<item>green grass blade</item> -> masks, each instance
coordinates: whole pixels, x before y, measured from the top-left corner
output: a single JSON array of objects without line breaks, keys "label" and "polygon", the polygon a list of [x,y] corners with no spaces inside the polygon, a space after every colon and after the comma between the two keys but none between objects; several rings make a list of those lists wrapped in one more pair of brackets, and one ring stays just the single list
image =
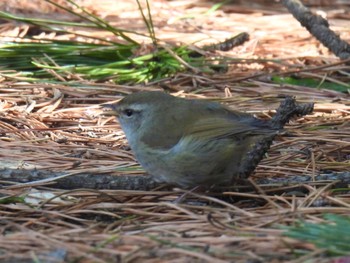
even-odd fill
[{"label": "green grass blade", "polygon": [[333,214],[327,214],[323,217],[329,222],[322,223],[318,223],[300,222],[295,226],[288,228],[284,235],[297,239],[315,244],[317,247],[325,249],[329,254],[333,256],[346,255],[350,255],[350,216],[341,216]]},{"label": "green grass blade", "polygon": [[78,13],[55,2],[56,1],[48,0],[44,0],[47,2],[57,7],[85,20],[87,20],[96,25],[98,28],[106,30],[116,35],[121,37],[128,42],[132,44],[139,45],[139,43],[124,34],[125,31],[121,29],[116,28],[112,26],[106,21],[92,14],[82,7],[76,4],[74,1],[70,0],[65,0],[77,8],[82,11],[85,16]]}]

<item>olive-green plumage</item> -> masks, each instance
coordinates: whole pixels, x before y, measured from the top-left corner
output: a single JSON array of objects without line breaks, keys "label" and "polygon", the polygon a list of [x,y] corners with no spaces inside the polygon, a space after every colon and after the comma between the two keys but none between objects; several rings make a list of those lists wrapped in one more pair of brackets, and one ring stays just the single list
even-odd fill
[{"label": "olive-green plumage", "polygon": [[158,181],[178,185],[182,187],[208,186],[232,183],[239,170],[240,164],[253,143],[261,136],[277,132],[264,121],[255,118],[249,114],[233,111],[218,103],[199,100],[193,100],[178,98],[162,92],[139,92],[126,97],[116,104],[108,105],[117,116],[129,142],[130,146],[143,168]]}]

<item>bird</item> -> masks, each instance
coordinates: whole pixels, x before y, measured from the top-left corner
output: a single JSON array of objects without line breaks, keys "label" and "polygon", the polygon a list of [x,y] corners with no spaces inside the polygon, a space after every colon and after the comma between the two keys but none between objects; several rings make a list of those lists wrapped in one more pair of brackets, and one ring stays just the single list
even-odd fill
[{"label": "bird", "polygon": [[233,110],[222,104],[205,100],[180,98],[161,91],[143,91],[128,95],[116,103],[104,105],[109,109],[106,114],[116,116],[131,148],[137,160],[148,174],[152,176],[158,182],[174,185],[184,188],[224,186],[232,185],[239,173],[240,167],[249,151],[257,140],[276,133],[276,129],[272,127],[269,121],[258,119],[250,114]]}]

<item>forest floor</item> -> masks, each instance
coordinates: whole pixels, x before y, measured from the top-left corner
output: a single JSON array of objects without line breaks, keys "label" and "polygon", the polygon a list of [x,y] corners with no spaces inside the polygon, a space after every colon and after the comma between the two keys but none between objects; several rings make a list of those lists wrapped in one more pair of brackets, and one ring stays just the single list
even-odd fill
[{"label": "forest floor", "polygon": [[[99,115],[101,104],[118,100],[128,93],[140,90],[165,90],[177,96],[195,98],[219,99],[234,109],[252,113],[259,117],[270,118],[285,95],[296,96],[297,102],[314,102],[315,108],[312,114],[292,120],[277,138],[266,156],[251,177],[254,181],[263,178],[287,178],[293,176],[310,176],[314,180],[300,184],[298,188],[277,186],[258,186],[255,191],[244,192],[230,191],[217,196],[203,193],[189,193],[182,202],[175,202],[185,191],[176,188],[169,190],[156,189],[152,191],[75,189],[67,191],[44,185],[32,187],[11,187],[1,178],[0,198],[23,197],[23,202],[0,203],[0,262],[293,262],[329,262],[332,254],[308,240],[297,240],[286,235],[286,227],[295,225],[302,221],[319,224],[327,221],[323,214],[350,215],[350,194],[347,186],[342,190],[332,181],[315,181],[321,173],[350,173],[350,67],[328,51],[278,3],[263,3],[268,1],[244,1],[226,4],[214,11],[208,12],[216,2],[188,0],[171,1],[153,0],[151,6],[156,35],[164,43],[175,45],[186,44],[199,46],[224,40],[243,31],[250,35],[249,41],[227,52],[217,51],[218,55],[238,59],[228,66],[227,72],[208,75],[187,71],[153,83],[126,85],[80,79],[80,86],[56,83],[31,83],[24,80],[2,77],[0,67],[0,168],[49,170],[53,172],[108,174],[117,176],[144,174],[127,145],[127,141],[116,120]],[[135,0],[114,1],[80,0],[79,4],[110,22],[114,26],[148,34]],[[10,1],[0,5],[2,10],[30,17],[62,19],[76,21],[71,16],[42,1]],[[332,28],[345,41],[350,42],[349,5],[343,7],[340,1],[325,2],[311,9],[326,16]],[[0,42],[28,33],[28,25],[2,21],[0,25]],[[300,84],[299,79],[312,79],[319,82],[319,88]],[[41,34],[59,39],[73,39],[75,35],[57,35],[47,32]],[[296,84],[279,83],[275,79],[283,80],[291,77],[296,79]],[[85,32],[102,38],[111,36],[99,31]],[[333,84],[343,85],[348,90],[338,91],[330,89]],[[136,37],[147,47],[147,38]]]}]

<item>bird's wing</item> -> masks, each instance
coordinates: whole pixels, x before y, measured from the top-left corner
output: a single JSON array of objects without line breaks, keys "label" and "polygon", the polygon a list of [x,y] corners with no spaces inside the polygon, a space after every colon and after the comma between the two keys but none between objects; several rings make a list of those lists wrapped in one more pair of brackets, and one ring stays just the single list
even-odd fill
[{"label": "bird's wing", "polygon": [[209,118],[202,119],[193,123],[185,133],[184,136],[196,137],[199,139],[208,140],[218,138],[226,138],[232,136],[238,138],[243,138],[252,135],[262,135],[275,132],[274,130],[265,126],[263,121],[260,125],[260,121],[254,118],[249,119],[245,119],[221,117],[211,117]]}]

